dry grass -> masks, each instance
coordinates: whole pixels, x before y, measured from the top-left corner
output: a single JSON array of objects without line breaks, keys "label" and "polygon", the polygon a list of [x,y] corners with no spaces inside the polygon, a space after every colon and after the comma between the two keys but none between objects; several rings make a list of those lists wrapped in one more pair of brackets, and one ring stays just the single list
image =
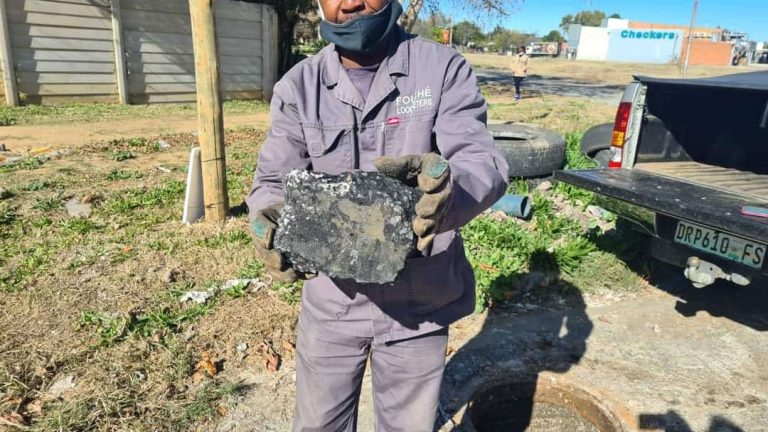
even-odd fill
[{"label": "dry grass", "polygon": [[[233,347],[243,342],[250,345],[245,357],[259,357],[254,348],[264,340],[271,340],[279,352],[284,341],[291,341],[298,308],[294,288],[276,286],[253,293],[240,289],[223,292],[204,306],[179,304],[179,296],[187,290],[203,290],[241,276],[259,276],[260,266],[253,257],[244,214],[221,225],[201,224],[188,227],[180,224],[187,154],[194,136],[163,137],[172,147],[163,151],[156,146],[157,139],[124,140],[87,148],[60,159],[39,164],[29,163],[0,171],[0,183],[12,191],[13,196],[0,202],[0,330],[0,414],[19,413],[37,430],[189,430],[200,421],[217,415],[215,409],[238,389],[221,377],[194,383],[191,376],[203,352],[210,352],[220,363],[225,377],[228,366],[244,359]],[[263,131],[244,130],[228,133],[229,184],[232,203],[240,204],[249,186]],[[90,219],[70,219],[62,205],[70,197],[90,197],[96,208]],[[77,387],[58,398],[49,395],[50,384],[72,375]],[[136,157],[118,162],[114,154],[129,151]],[[167,281],[167,273],[174,272],[174,281]],[[158,166],[173,170],[169,173],[158,170]],[[263,367],[254,360],[249,367]]]},{"label": "dry grass", "polygon": [[507,93],[500,94],[487,94],[487,99],[489,106],[489,117],[492,121],[515,122],[529,123],[537,126],[556,130],[564,134],[582,132],[594,125],[614,121],[616,107],[608,104],[593,102],[584,98],[565,97],[546,95],[527,94],[523,100],[517,101]]},{"label": "dry grass", "polygon": [[[562,59],[534,58],[530,61],[529,74],[551,77],[560,77],[589,82],[598,82],[610,84],[626,84],[632,80],[633,75],[643,75],[674,78],[680,76],[680,69],[678,65],[672,64],[659,65],[609,62],[575,61],[570,61]],[[491,54],[464,54],[474,67],[505,69],[510,69],[510,57]],[[688,72],[688,77],[701,77],[721,75],[744,72],[751,70],[745,67],[711,66],[691,66]]]}]

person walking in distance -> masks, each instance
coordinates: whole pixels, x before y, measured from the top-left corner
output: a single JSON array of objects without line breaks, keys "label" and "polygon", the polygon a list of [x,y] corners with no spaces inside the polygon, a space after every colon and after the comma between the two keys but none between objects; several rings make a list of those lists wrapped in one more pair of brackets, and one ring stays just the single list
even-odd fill
[{"label": "person walking in distance", "polygon": [[[296,401],[292,430],[296,432],[351,432],[356,431],[359,397],[368,359],[371,369],[376,432],[432,432],[434,428],[450,324],[475,310],[475,280],[458,230],[504,195],[508,182],[508,164],[486,127],[487,107],[470,64],[456,50],[406,33],[396,22],[403,11],[399,0],[318,0],[322,12],[321,35],[330,45],[292,68],[275,86],[270,108],[271,128],[260,152],[253,186],[247,200],[256,251],[268,274],[285,283],[305,279],[298,329],[296,356]],[[283,176],[295,168],[336,175],[356,170],[377,171],[421,190],[412,227],[417,244],[395,284],[366,284],[330,277],[326,274],[310,275],[298,273],[273,244],[283,201]]]},{"label": "person walking in distance", "polygon": [[528,70],[528,64],[529,58],[525,51],[525,48],[521,46],[517,50],[517,54],[514,58],[512,67],[513,71],[513,76],[515,88],[515,100],[521,100],[521,93],[520,88],[522,81],[526,78]]}]

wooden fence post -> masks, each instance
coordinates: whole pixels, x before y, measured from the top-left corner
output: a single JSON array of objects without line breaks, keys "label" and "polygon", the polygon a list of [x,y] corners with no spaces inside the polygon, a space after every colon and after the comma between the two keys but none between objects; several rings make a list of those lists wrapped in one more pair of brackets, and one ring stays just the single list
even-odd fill
[{"label": "wooden fence post", "polygon": [[228,213],[228,195],[227,191],[223,117],[221,97],[213,5],[213,0],[189,0],[194,51],[199,129],[198,134],[200,144],[205,206],[205,216],[208,221],[224,221]]},{"label": "wooden fence post", "polygon": [[277,63],[275,56],[277,52],[277,46],[276,37],[274,40],[272,35],[276,36],[278,31],[276,22],[277,18],[271,7],[265,4],[261,4],[262,36],[262,93],[268,102],[271,98],[273,89],[276,79]]},{"label": "wooden fence post", "polygon": [[0,38],[3,38],[0,42],[0,66],[2,67],[3,79],[7,104],[11,106],[19,106],[19,100],[12,52],[12,48],[8,25],[5,0],[0,0]]},{"label": "wooden fence post", "polygon": [[127,68],[125,57],[125,51],[123,41],[123,31],[121,9],[120,0],[110,0],[110,4],[112,27],[115,58],[115,65],[119,99],[121,104],[129,104]]}]

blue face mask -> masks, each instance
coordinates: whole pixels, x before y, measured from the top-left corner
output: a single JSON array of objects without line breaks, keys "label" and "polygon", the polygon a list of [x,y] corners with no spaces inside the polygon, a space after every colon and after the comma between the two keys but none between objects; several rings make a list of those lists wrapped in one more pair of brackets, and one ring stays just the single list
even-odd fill
[{"label": "blue face mask", "polygon": [[320,25],[320,32],[323,39],[349,52],[363,54],[372,54],[387,40],[395,27],[403,10],[398,0],[391,0],[387,6],[380,11],[370,15],[361,16],[342,24],[336,24],[323,20]]}]

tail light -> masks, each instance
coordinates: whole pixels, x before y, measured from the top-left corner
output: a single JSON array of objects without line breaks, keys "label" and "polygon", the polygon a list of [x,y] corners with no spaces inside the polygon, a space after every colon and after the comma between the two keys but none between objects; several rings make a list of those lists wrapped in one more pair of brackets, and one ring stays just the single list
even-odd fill
[{"label": "tail light", "polygon": [[617,168],[621,168],[623,161],[624,153],[624,149],[630,114],[631,114],[632,104],[629,102],[621,102],[619,105],[616,116],[611,142],[611,149],[612,155],[608,167],[613,169]]}]

